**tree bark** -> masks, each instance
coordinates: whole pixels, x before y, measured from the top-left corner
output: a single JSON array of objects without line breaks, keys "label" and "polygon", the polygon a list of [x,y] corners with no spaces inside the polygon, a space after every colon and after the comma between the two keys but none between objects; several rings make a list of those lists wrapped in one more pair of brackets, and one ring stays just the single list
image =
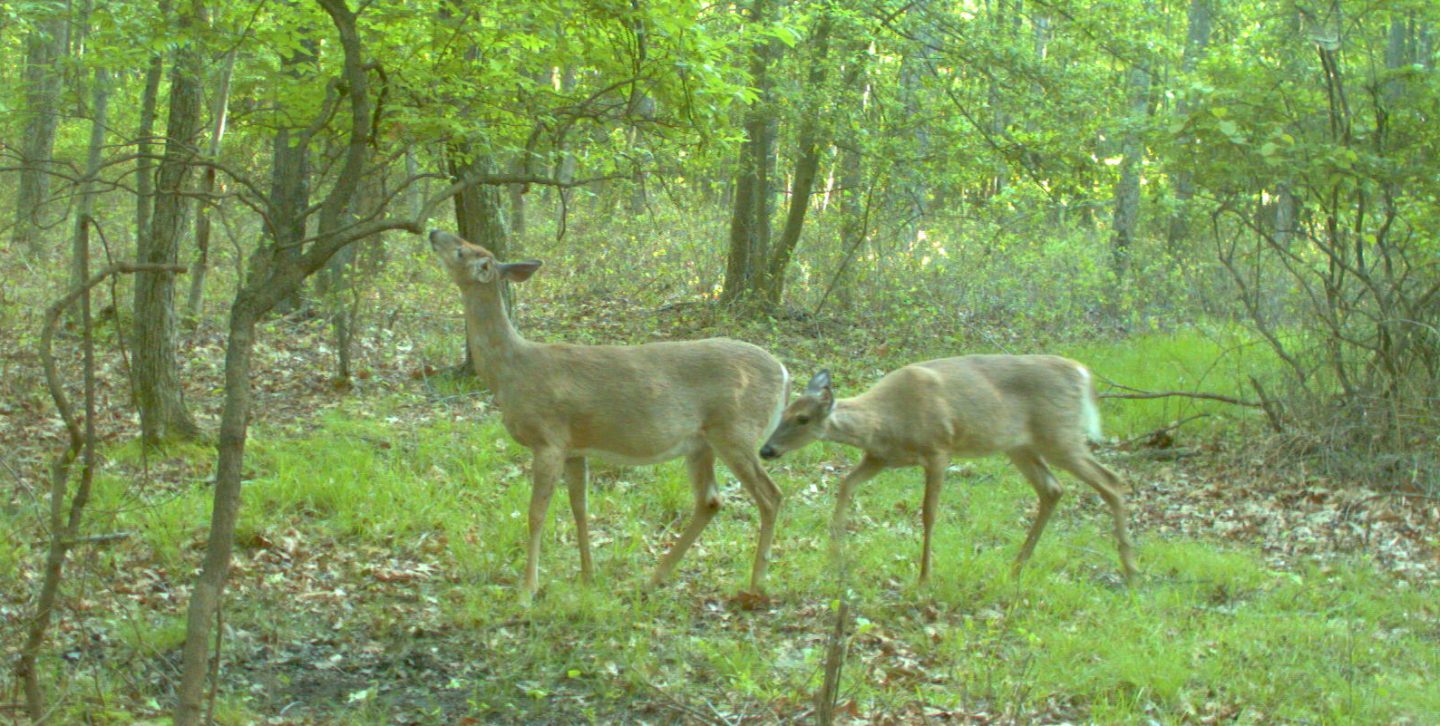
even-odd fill
[{"label": "tree bark", "polygon": [[272,247],[267,261],[262,259],[232,305],[226,360],[224,407],[220,431],[211,523],[204,563],[191,596],[174,722],[178,726],[191,726],[199,722],[208,666],[211,627],[223,595],[232,556],[235,527],[238,520],[244,454],[251,403],[250,372],[256,326],[261,317],[283,299],[294,294],[305,279],[323,267],[334,254],[355,241],[400,225],[419,233],[418,225],[383,222],[352,226],[341,226],[343,212],[349,209],[368,162],[371,104],[355,17],[342,0],[317,0],[334,22],[344,53],[344,75],[350,102],[350,138],[336,182],[320,207],[321,231],[304,253],[291,257]]},{"label": "tree bark", "polygon": [[225,369],[225,397],[219,436],[214,495],[206,556],[190,597],[182,671],[175,721],[176,726],[198,723],[208,663],[210,627],[227,579],[240,503],[240,485],[251,402],[250,373],[255,327],[264,309],[254,300],[253,283],[238,295],[231,310]]},{"label": "tree bark", "polygon": [[1144,149],[1141,140],[1141,128],[1145,121],[1149,105],[1150,73],[1142,62],[1138,62],[1128,73],[1126,88],[1129,95],[1128,113],[1122,121],[1120,175],[1115,186],[1112,247],[1112,268],[1122,285],[1128,278],[1132,251],[1138,223],[1140,195],[1140,167],[1143,160]]},{"label": "tree bark", "polygon": [[13,239],[14,248],[36,258],[44,251],[41,238],[45,221],[41,219],[48,202],[50,186],[49,169],[59,117],[58,113],[62,86],[61,61],[65,54],[68,41],[67,2],[44,2],[43,9],[30,11],[43,16],[26,37],[24,79],[26,118],[23,140],[20,145],[20,171],[15,200]]},{"label": "tree bark", "polygon": [[762,302],[773,310],[783,302],[786,271],[799,241],[810,202],[820,161],[819,122],[828,69],[832,16],[828,5],[817,24],[811,43],[813,49],[806,90],[807,98],[797,139],[799,154],[796,161],[786,221],[769,261],[762,291]]},{"label": "tree bark", "polygon": [[[773,91],[768,69],[778,52],[774,40],[758,40],[751,50],[750,65],[751,80],[757,90],[757,99],[746,112],[744,127],[746,138],[740,149],[726,272],[721,298],[722,302],[734,303],[751,297],[763,288],[770,240],[773,197],[772,183],[778,122],[773,104]],[[758,27],[768,24],[775,9],[773,0],[753,0],[749,22]]]},{"label": "tree bark", "polygon": [[[1210,39],[1213,17],[1212,0],[1191,0],[1188,12],[1186,45],[1182,56],[1181,79],[1186,78],[1192,73],[1204,55]],[[1189,167],[1177,169],[1174,177],[1176,208],[1171,214],[1167,231],[1167,247],[1172,257],[1180,253],[1180,248],[1189,237],[1187,208],[1194,193],[1193,177]],[[1187,95],[1181,92],[1174,111],[1175,117],[1183,119],[1189,112]],[[1189,146],[1193,141],[1193,137],[1187,133],[1178,140],[1182,146]]]},{"label": "tree bark", "polygon": [[[134,378],[143,446],[153,446],[171,438],[192,439],[201,433],[185,405],[176,356],[175,282],[173,274],[149,272],[136,275],[134,294]],[[172,74],[165,152],[156,175],[156,194],[151,236],[137,241],[137,261],[146,264],[174,264],[177,259],[184,215],[186,187],[197,151],[194,144],[200,128],[202,57],[192,41],[178,48]],[[179,18],[182,37],[187,37],[207,20],[203,0],[192,0]]]},{"label": "tree bark", "polygon": [[[87,228],[92,214],[97,193],[96,182],[101,166],[107,120],[110,89],[109,72],[102,67],[94,70],[91,103],[91,129],[88,147],[85,176],[82,183],[75,218],[72,255],[71,288],[84,284],[89,275],[89,257]],[[73,319],[79,320],[81,312],[78,305],[72,312]]]},{"label": "tree bark", "polygon": [[[212,225],[209,217],[211,205],[210,197],[214,194],[217,174],[214,165],[207,165],[202,172],[199,205],[195,215],[196,256],[191,268],[191,276],[186,315],[194,321],[200,318],[203,306],[203,289],[209,265],[209,250]],[[211,133],[206,155],[209,160],[218,160],[223,139],[226,129],[230,84],[237,53],[233,49],[227,56],[213,104]]]},{"label": "tree bark", "polygon": [[[275,243],[275,249],[286,265],[293,265],[302,253],[302,242],[305,238],[310,200],[310,145],[313,131],[305,128],[291,128],[277,113],[277,131],[273,140],[270,201],[273,217],[270,234]],[[300,48],[282,59],[282,71],[293,78],[300,78],[316,59],[316,40],[307,36],[301,41]],[[275,311],[283,315],[298,311],[303,305],[303,285],[291,291],[276,304]]]},{"label": "tree bark", "polygon": [[[154,204],[153,191],[153,170],[155,165],[152,156],[152,144],[160,84],[163,71],[163,56],[156,52],[151,57],[145,73],[145,83],[141,101],[140,116],[137,134],[135,237],[138,246],[141,240],[148,240],[151,232],[151,218]],[[160,0],[158,14],[168,23],[171,0]]]},{"label": "tree bark", "polygon": [[[484,246],[498,257],[504,259],[508,251],[510,232],[504,209],[500,188],[496,185],[478,184],[468,186],[455,195],[454,202],[457,233],[468,241]],[[475,153],[469,143],[457,144],[450,157],[449,165],[452,179],[457,181],[470,173],[492,174],[496,166],[490,156]]]},{"label": "tree bark", "polygon": [[[39,655],[59,596],[64,566],[72,543],[79,531],[93,481],[95,463],[95,369],[90,290],[118,270],[114,267],[91,279],[89,273],[88,223],[95,192],[94,178],[100,167],[109,92],[108,71],[97,68],[92,93],[92,125],[85,180],[75,228],[73,272],[75,276],[70,293],[49,308],[42,334],[41,356],[50,390],[70,439],[68,447],[52,461],[50,487],[50,540],[41,587],[35,601],[35,613],[28,623],[26,638],[16,665],[16,675],[24,690],[27,711],[32,723],[43,723],[47,713],[44,695],[37,668]],[[85,412],[83,440],[59,380],[52,350],[53,335],[61,309],[74,308],[83,344]],[[83,451],[81,476],[70,504],[68,520],[64,516],[64,501],[70,482],[70,468]]]}]

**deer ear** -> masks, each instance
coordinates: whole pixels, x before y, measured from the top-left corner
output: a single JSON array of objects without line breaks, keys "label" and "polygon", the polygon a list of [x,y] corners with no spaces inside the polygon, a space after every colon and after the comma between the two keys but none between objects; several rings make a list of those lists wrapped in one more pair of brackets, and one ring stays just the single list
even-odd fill
[{"label": "deer ear", "polygon": [[806,386],[805,393],[808,395],[821,395],[830,389],[831,385],[831,377],[828,370],[821,370],[813,376]]},{"label": "deer ear", "polygon": [[515,282],[523,282],[529,279],[537,269],[541,266],[541,262],[537,260],[528,260],[511,263],[504,263],[500,264],[499,269],[500,276],[505,279]]}]

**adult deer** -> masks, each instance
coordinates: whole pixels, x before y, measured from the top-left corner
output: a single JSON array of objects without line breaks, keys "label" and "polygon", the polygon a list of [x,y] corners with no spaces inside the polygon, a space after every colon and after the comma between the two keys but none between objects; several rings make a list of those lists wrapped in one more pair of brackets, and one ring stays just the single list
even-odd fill
[{"label": "adult deer", "polygon": [[508,317],[501,295],[502,281],[524,282],[540,267],[540,261],[500,262],[489,250],[437,229],[429,234],[429,243],[462,293],[467,324],[467,342],[478,371],[494,395],[508,433],[533,453],[529,534],[523,592],[527,598],[536,592],[541,536],[554,487],[563,474],[576,526],[582,579],[593,579],[586,508],[587,456],[596,455],[625,464],[653,464],[685,456],[694,496],[694,512],[686,529],[662,559],[651,582],[663,582],[722,505],[713,467],[717,455],[735,475],[759,508],[760,528],[751,577],[752,591],[762,591],[781,493],[760,465],[755,446],[775,426],[788,396],[789,376],[782,364],[758,346],[722,338],[631,346],[551,344],[528,341],[518,334]]},{"label": "adult deer", "polygon": [[800,396],[783,411],[781,422],[760,451],[762,458],[773,459],[816,440],[833,441],[863,449],[862,461],[842,480],[832,521],[832,543],[840,543],[850,502],[857,487],[885,468],[919,465],[925,470],[925,491],[922,511],[923,541],[919,580],[923,583],[929,576],[932,530],[945,470],[951,458],[973,458],[1004,453],[1037,490],[1039,510],[1012,568],[1018,575],[1041,535],[1063,491],[1046,463],[1069,471],[1098,491],[1111,510],[1120,558],[1127,581],[1135,574],[1120,478],[1092,457],[1086,440],[1100,437],[1100,421],[1091,374],[1082,364],[1061,357],[1042,355],[971,355],[912,364],[890,372],[866,392],[853,398],[835,399],[828,370],[815,375]]}]

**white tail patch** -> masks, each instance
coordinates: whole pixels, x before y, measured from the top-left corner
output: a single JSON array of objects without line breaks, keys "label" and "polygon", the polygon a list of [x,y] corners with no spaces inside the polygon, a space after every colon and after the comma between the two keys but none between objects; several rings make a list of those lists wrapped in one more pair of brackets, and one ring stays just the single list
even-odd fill
[{"label": "white tail patch", "polygon": [[1082,383],[1081,415],[1085,433],[1090,440],[1098,442],[1103,438],[1100,414],[1096,402],[1091,374],[1086,367],[1077,364],[1076,368],[1080,374]]},{"label": "white tail patch", "polygon": [[781,363],[782,382],[781,391],[774,411],[761,440],[766,442],[779,425],[790,395],[790,375],[787,368]]}]

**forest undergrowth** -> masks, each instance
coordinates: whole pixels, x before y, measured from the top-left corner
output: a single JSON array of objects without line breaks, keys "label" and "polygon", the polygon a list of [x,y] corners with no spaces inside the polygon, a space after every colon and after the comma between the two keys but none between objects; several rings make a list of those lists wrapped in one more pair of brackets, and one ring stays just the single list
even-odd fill
[{"label": "forest undergrowth", "polygon": [[[554,723],[631,721],[732,724],[804,721],[811,716],[836,603],[843,596],[854,614],[838,712],[849,723],[1316,722],[1426,723],[1440,717],[1440,699],[1429,686],[1440,676],[1440,507],[1414,492],[1334,479],[1268,445],[1260,412],[1191,398],[1104,401],[1108,438],[1099,455],[1128,477],[1142,578],[1122,586],[1100,500],[1074,482],[1024,575],[1007,574],[1035,505],[1029,486],[1000,459],[956,463],[943,494],[932,583],[916,587],[921,479],[917,471],[888,472],[862,489],[852,520],[849,575],[842,582],[825,555],[834,485],[857,457],[839,446],[814,447],[770,468],[785,496],[767,598],[741,594],[758,517],[727,472],[722,477],[726,505],[666,587],[650,590],[645,579],[690,512],[689,491],[679,462],[650,468],[595,467],[590,502],[598,581],[581,585],[568,505],[552,502],[538,601],[527,610],[517,598],[528,494],[528,455],[504,435],[487,394],[448,373],[461,358],[460,320],[450,287],[373,314],[374,329],[358,343],[356,377],[337,383],[325,323],[301,316],[271,321],[257,349],[256,406],[237,556],[226,600],[216,717],[221,723]],[[214,451],[200,443],[140,456],[111,323],[100,373],[104,463],[85,533],[116,536],[77,550],[45,664],[64,720],[112,724],[164,719],[171,702],[190,582],[203,547]],[[543,291],[519,306],[520,328],[536,339],[620,343],[726,334],[769,347],[802,380],[823,365],[848,396],[905,361],[966,352],[1034,352],[1024,332],[929,320],[929,328],[826,317],[739,320],[706,303],[642,305],[614,297],[569,296],[559,305]],[[19,335],[0,341],[6,363],[0,443],[5,480],[0,532],[0,629],[5,664],[12,662],[44,556],[44,468],[63,440],[31,351]],[[1059,338],[1045,349],[1083,359],[1109,386],[1238,394],[1245,372],[1264,364],[1244,335],[1215,325],[1109,340]],[[224,341],[220,326],[206,324],[182,334],[188,400],[211,431],[216,420]],[[0,706],[11,719],[21,714],[8,666]]]}]

